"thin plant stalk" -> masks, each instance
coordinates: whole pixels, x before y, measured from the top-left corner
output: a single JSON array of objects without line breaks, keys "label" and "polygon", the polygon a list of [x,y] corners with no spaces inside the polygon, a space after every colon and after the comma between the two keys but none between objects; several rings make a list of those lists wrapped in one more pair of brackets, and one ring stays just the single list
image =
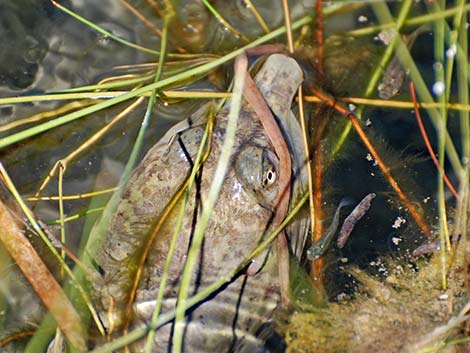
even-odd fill
[{"label": "thin plant stalk", "polygon": [[23,331],[9,336],[5,338],[0,341],[0,349],[15,341],[28,337],[33,336],[35,332],[34,330],[29,330],[27,331]]},{"label": "thin plant stalk", "polygon": [[[126,165],[123,175],[120,182],[121,188],[113,196],[115,201],[111,206],[113,210],[117,207],[117,203],[120,199],[115,195],[121,195],[124,185],[126,185],[135,166],[143,143],[145,133],[151,117],[156,100],[157,91],[153,88],[152,94],[149,100],[142,124],[133,149]],[[155,76],[154,82],[158,82],[160,80],[163,70],[167,44],[168,36],[168,27],[172,17],[174,16],[174,12],[170,11],[167,15],[164,16],[163,23],[163,28],[160,52],[159,63]],[[135,280],[129,296],[129,300],[126,307],[126,314],[128,319],[130,318],[131,306],[134,299],[143,265],[142,263],[138,268]],[[130,320],[127,320],[124,331],[127,331],[127,326]]]},{"label": "thin plant stalk", "polygon": [[[468,84],[470,77],[468,64],[468,30],[466,26],[467,25],[466,21],[462,21],[459,30],[459,46],[463,51],[457,51],[457,73],[458,95],[458,101],[463,105],[468,105],[469,101],[469,88]],[[469,111],[459,111],[460,122],[460,126],[462,146],[462,159],[464,165],[468,172],[470,161],[470,122]],[[468,180],[461,180],[461,183],[468,183]]]},{"label": "thin plant stalk", "polygon": [[[20,126],[37,122],[57,116],[75,110],[91,105],[95,104],[98,102],[95,100],[86,99],[81,101],[74,101],[64,105],[56,109],[49,111],[38,113],[26,118],[16,120],[6,124],[0,126],[0,132],[2,132],[10,130]],[[37,101],[44,101],[40,98],[50,97],[46,95],[39,98],[34,96],[26,97],[12,97],[10,102],[7,98],[0,98],[0,105],[30,102]]]},{"label": "thin plant stalk", "polygon": [[[319,147],[314,151],[315,165],[315,178],[313,190],[313,211],[315,219],[312,236],[312,243],[319,241],[321,239],[323,231],[323,225],[321,221],[323,217],[322,198],[323,163],[323,156],[321,148],[321,141],[314,141],[315,145]],[[318,72],[320,81],[324,76],[323,59],[324,61],[324,25],[322,9],[323,5],[321,0],[317,0],[316,4],[315,19],[316,56],[316,68]],[[322,275],[324,266],[324,260],[320,258],[312,262],[311,275],[315,285],[319,288],[322,288],[323,279]],[[319,134],[319,140],[323,137]]]},{"label": "thin plant stalk", "polygon": [[117,188],[109,188],[107,189],[99,190],[87,193],[82,193],[71,195],[62,195],[62,197],[56,196],[29,197],[25,199],[29,202],[44,201],[56,201],[60,199],[65,200],[76,200],[88,198],[97,196],[114,192]]},{"label": "thin plant stalk", "polygon": [[[182,351],[183,336],[185,325],[184,321],[188,295],[193,274],[204,236],[205,230],[216,202],[227,171],[233,147],[235,143],[235,136],[238,118],[241,107],[243,90],[246,75],[241,75],[235,76],[233,96],[231,103],[224,140],[212,183],[194,233],[182,275],[179,291],[176,309],[174,332],[172,340],[173,353],[178,353]],[[240,62],[236,65],[242,73],[247,71],[247,61],[245,56],[245,60]]]},{"label": "thin plant stalk", "polygon": [[270,32],[270,28],[269,27],[263,18],[260,14],[256,7],[252,2],[251,0],[244,0],[245,3],[248,8],[249,6],[249,8],[258,22],[265,32],[265,33],[269,33]]},{"label": "thin plant stalk", "polygon": [[411,81],[409,85],[410,87],[410,93],[411,93],[414,105],[414,109],[416,117],[423,139],[425,142],[429,154],[439,173],[443,175],[444,180],[449,189],[457,200],[459,199],[458,193],[447,176],[444,170],[442,170],[438,160],[435,154],[427,134],[425,128],[419,109],[419,104],[417,101],[416,95],[413,83]]},{"label": "thin plant stalk", "polygon": [[[450,251],[450,237],[447,222],[447,216],[445,198],[443,173],[444,169],[446,132],[447,128],[447,111],[444,106],[439,110],[440,116],[439,125],[435,126],[437,137],[437,150],[440,169],[437,186],[437,197],[439,221],[440,255],[441,263],[442,285],[443,289],[447,289],[447,251]],[[444,19],[434,23],[434,60],[435,84],[440,83],[444,85],[444,90],[438,96],[438,100],[441,104],[446,102],[447,92],[451,87],[445,85],[445,77],[446,73],[444,67],[445,36],[444,31]],[[440,6],[445,9],[445,0],[440,2]]]},{"label": "thin plant stalk", "polygon": [[318,71],[321,80],[323,77],[323,58],[324,40],[323,17],[323,9],[322,0],[316,0],[315,23],[315,27],[316,49],[316,67]]},{"label": "thin plant stalk", "polygon": [[316,223],[315,212],[314,197],[313,172],[312,161],[310,153],[309,143],[307,133],[306,118],[304,112],[304,101],[303,90],[300,85],[298,92],[299,112],[299,118],[301,127],[302,135],[302,139],[305,157],[307,168],[309,197],[309,201],[311,233],[312,235],[315,234],[315,227]]},{"label": "thin plant stalk", "polygon": [[[429,14],[417,16],[412,18],[407,18],[404,24],[405,27],[413,27],[418,26],[422,24],[437,21],[445,18],[453,16],[461,10],[459,6],[454,6],[454,7],[436,12],[433,12]],[[370,35],[381,31],[382,30],[394,28],[395,24],[391,22],[386,23],[382,23],[378,25],[361,28],[354,30],[348,32],[348,35],[355,36],[359,36]],[[470,4],[468,4],[463,7],[463,11],[466,12],[470,11]]]},{"label": "thin plant stalk", "polygon": [[[469,181],[470,169],[470,119],[468,111],[459,112],[462,147],[462,158],[464,170],[459,174],[461,194],[461,199],[460,214],[457,218],[460,224],[460,233],[464,241],[468,241],[468,214],[467,210],[470,209]],[[469,80],[468,54],[468,36],[467,21],[462,21],[459,29],[459,46],[463,51],[457,51],[457,76],[458,98],[462,104],[468,104],[469,98],[469,88],[468,84]],[[465,278],[467,291],[470,287],[468,279],[468,269]],[[468,333],[470,329],[469,324],[467,323],[465,332]]]},{"label": "thin plant stalk", "polygon": [[[464,12],[463,11],[463,7],[465,4],[465,0],[458,0],[457,5],[459,11],[455,13],[453,20],[453,29],[450,33],[448,43],[449,48],[446,52],[446,58],[445,83],[446,90],[445,101],[448,102],[450,97],[450,91],[453,69],[454,64],[457,51],[459,29],[461,25]],[[441,20],[436,23],[443,26],[442,30],[445,31],[446,24],[444,20]],[[438,5],[436,2],[436,10],[438,10]],[[442,41],[445,42],[445,39]],[[445,1],[444,4],[445,7]]]},{"label": "thin plant stalk", "polygon": [[202,0],[203,3],[206,7],[212,14],[222,25],[236,36],[240,38],[246,42],[250,42],[249,38],[244,35],[231,25],[215,8],[208,0]]},{"label": "thin plant stalk", "polygon": [[[74,101],[69,105],[47,112],[40,113],[33,116],[0,126],[0,132],[5,131],[23,125],[49,118],[71,110],[76,110],[80,108],[99,103],[99,99],[107,99],[119,97],[130,91],[102,91],[100,92],[90,92],[72,93],[50,94],[34,96],[0,98],[0,105],[35,102],[69,100],[73,99],[78,100],[82,99],[87,101]],[[207,98],[205,99],[220,98],[230,98],[231,93],[227,92],[192,91],[185,91],[165,90],[160,92],[162,97],[180,99],[191,98],[198,99]],[[138,95],[140,97],[149,97],[152,92],[144,92]],[[87,99],[94,99],[89,101]],[[464,107],[459,109],[466,109]]]},{"label": "thin plant stalk", "polygon": [[288,48],[290,53],[294,53],[294,43],[292,33],[292,28],[291,24],[290,11],[289,7],[288,0],[280,0],[282,1],[284,16],[286,30],[287,36]]},{"label": "thin plant stalk", "polygon": [[[59,161],[59,172],[58,189],[59,201],[58,199],[59,209],[60,231],[60,237],[62,244],[66,244],[65,228],[64,219],[64,205],[62,195],[63,197],[63,176],[65,172],[65,165]],[[64,260],[65,262],[65,252],[63,248],[61,251],[61,256]],[[61,275],[63,278],[63,268],[61,268]]]},{"label": "thin plant stalk", "polygon": [[[0,105],[25,103],[45,101],[69,100],[73,99],[77,100],[84,99],[84,101],[75,101],[56,109],[50,111],[44,112],[0,126],[0,132],[6,131],[14,128],[18,126],[24,125],[53,117],[72,110],[76,110],[82,107],[99,103],[99,99],[104,99],[115,98],[124,94],[129,93],[129,91],[103,91],[99,92],[84,92],[77,94],[52,94],[18,97],[14,97],[0,98]],[[339,102],[357,105],[375,106],[385,108],[408,109],[413,109],[414,105],[412,101],[374,99],[358,97],[343,97],[338,99]],[[181,99],[206,99],[231,98],[231,92],[190,91],[170,90],[161,90],[160,94],[162,98]],[[446,102],[445,105],[447,110],[463,111],[470,112],[470,105],[459,100],[459,102]],[[420,107],[426,109],[438,109],[443,105],[438,102],[420,102]],[[304,95],[303,97],[305,102],[320,103],[319,98],[311,95]],[[150,96],[151,92],[145,92],[138,95],[140,97],[146,97]],[[86,100],[91,97],[94,100]]]},{"label": "thin plant stalk", "polygon": [[[89,208],[81,212],[76,213],[64,218],[64,223],[70,222],[78,219],[85,216],[89,215],[93,213],[101,212],[105,209],[104,205],[103,207],[91,208]],[[46,225],[55,225],[60,223],[60,220],[52,220],[54,221],[45,222]],[[70,257],[69,253],[67,255]],[[76,262],[75,259],[74,262]]]},{"label": "thin plant stalk", "polygon": [[132,5],[126,0],[119,0],[126,8],[140,20],[150,29],[154,32],[160,37],[162,36],[162,31],[145,17],[137,8]]},{"label": "thin plant stalk", "polygon": [[[341,98],[337,98],[338,102],[345,103],[350,103],[355,105],[359,105],[374,106],[383,108],[404,109],[414,109],[414,101],[392,100],[372,99],[368,98],[354,97],[343,97]],[[470,104],[456,103],[446,102],[445,105],[448,110],[454,110],[459,111],[470,112]],[[429,109],[435,108],[439,108],[443,105],[438,102],[424,103],[420,102],[419,104],[420,108]],[[321,101],[317,96],[304,96],[304,101],[307,102],[317,103],[321,103]]]}]

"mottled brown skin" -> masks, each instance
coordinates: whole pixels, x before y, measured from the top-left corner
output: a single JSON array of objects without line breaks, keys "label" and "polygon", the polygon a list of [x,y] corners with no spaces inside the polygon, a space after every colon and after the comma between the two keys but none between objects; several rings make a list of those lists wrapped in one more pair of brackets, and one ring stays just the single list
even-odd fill
[{"label": "mottled brown skin", "polygon": [[[114,303],[115,337],[122,333],[124,313],[139,257],[155,223],[160,217],[164,208],[191,170],[204,130],[204,117],[205,108],[194,115],[191,120],[199,122],[180,132],[169,146],[167,136],[151,148],[130,179],[106,237],[95,260],[102,270],[102,278],[94,284],[99,309],[107,326],[107,314],[111,297]],[[232,159],[216,205],[206,231],[196,273],[191,286],[190,296],[235,269],[256,247],[270,228],[278,193],[276,181],[263,188],[263,179],[267,169],[277,171],[279,162],[259,120],[245,103],[240,113]],[[184,341],[184,352],[263,352],[266,338],[273,331],[265,328],[273,311],[279,302],[277,258],[271,251],[265,264],[256,275],[248,276],[242,273],[214,297],[195,308],[187,319]],[[171,266],[162,309],[163,313],[174,308],[184,263],[194,226],[211,184],[223,141],[228,112],[228,103],[218,113],[211,144],[211,152],[201,171],[198,185],[191,192],[176,250]],[[152,316],[162,273],[180,209],[178,203],[151,246],[136,294],[130,328],[147,323]],[[271,83],[263,82],[263,87],[274,87],[276,102],[270,102],[269,93],[259,89],[270,104],[290,107],[292,96],[300,83],[301,71],[292,59],[286,58],[298,77],[290,84],[277,85],[273,77]],[[173,322],[157,330],[153,352],[165,352],[169,349]],[[145,339],[130,346],[132,352],[143,350]]]}]

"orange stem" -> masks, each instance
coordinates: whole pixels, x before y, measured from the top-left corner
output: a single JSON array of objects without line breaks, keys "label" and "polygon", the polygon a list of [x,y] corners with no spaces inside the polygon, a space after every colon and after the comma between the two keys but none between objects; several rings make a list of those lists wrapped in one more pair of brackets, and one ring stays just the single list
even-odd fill
[{"label": "orange stem", "polygon": [[[322,157],[321,150],[319,147],[315,153],[315,183],[314,202],[315,218],[314,227],[313,242],[319,241],[321,239],[323,231],[322,222],[322,210],[321,206],[322,200],[321,188],[322,178]],[[323,281],[323,277],[321,276],[324,265],[324,261],[323,258],[319,258],[312,263],[312,267],[313,281],[319,286]]]},{"label": "orange stem", "polygon": [[398,195],[409,211],[411,215],[424,234],[428,236],[430,233],[428,226],[404,193],[397,182],[393,177],[385,164],[380,157],[377,151],[362,128],[356,116],[346,108],[338,104],[330,97],[312,87],[311,88],[311,92],[321,100],[350,119],[353,126],[366,147],[376,161],[379,167],[389,183]]},{"label": "orange stem", "polygon": [[[246,70],[245,85],[243,92],[244,97],[256,114],[260,121],[279,159],[280,170],[279,177],[279,184],[280,196],[279,194],[274,220],[274,226],[280,225],[286,216],[288,212],[290,197],[291,163],[291,159],[287,144],[272,112],[268,104],[256,85],[252,78]],[[275,245],[276,251],[278,255],[278,265],[280,278],[281,294],[282,301],[285,306],[289,303],[289,251],[286,237],[284,231],[276,238]],[[240,59],[247,62],[246,55],[241,54]],[[238,73],[243,75],[243,72]]]},{"label": "orange stem", "polygon": [[413,82],[410,82],[409,85],[414,107],[415,115],[422,135],[429,153],[436,167],[439,172],[443,177],[446,184],[450,190],[457,200],[459,200],[459,196],[458,193],[447,176],[445,172],[441,167],[430,142],[423,123],[422,118],[420,114],[419,107]]},{"label": "orange stem", "polygon": [[25,331],[17,333],[7,337],[1,341],[0,342],[0,348],[2,348],[13,342],[24,338],[33,336],[36,332],[37,331],[33,330],[31,331]]},{"label": "orange stem", "polygon": [[54,318],[70,344],[77,349],[84,351],[86,347],[85,340],[85,332],[79,315],[59,284],[39,255],[28,240],[14,216],[4,204],[0,201],[0,240],[41,300]]}]

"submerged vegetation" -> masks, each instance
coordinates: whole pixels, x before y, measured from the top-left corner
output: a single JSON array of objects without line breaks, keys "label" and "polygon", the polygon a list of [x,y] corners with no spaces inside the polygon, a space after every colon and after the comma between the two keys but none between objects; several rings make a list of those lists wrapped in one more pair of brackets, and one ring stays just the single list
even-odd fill
[{"label": "submerged vegetation", "polygon": [[[250,268],[252,259],[265,259],[272,246],[279,262],[283,310],[279,310],[276,325],[285,342],[287,352],[464,352],[469,350],[468,226],[470,135],[469,105],[468,14],[470,7],[465,1],[412,1],[334,2],[272,1],[108,1],[112,21],[103,20],[104,13],[92,14],[92,4],[50,1],[45,12],[63,20],[56,25],[71,26],[94,35],[87,46],[75,51],[73,40],[62,47],[49,43],[48,54],[44,54],[42,39],[32,43],[40,75],[28,88],[20,88],[9,76],[0,92],[0,152],[2,188],[0,194],[0,351],[62,352],[65,340],[74,351],[86,351],[88,326],[94,335],[103,337],[92,352],[112,352],[143,338],[147,353],[159,328],[169,321],[184,322],[188,309],[212,297],[238,275]],[[257,59],[278,51],[296,59],[304,71],[304,81],[295,98],[292,108],[302,128],[302,156],[308,175],[308,190],[295,189],[298,196],[275,211],[273,226],[248,256],[200,291],[190,292],[191,275],[204,242],[205,226],[209,221],[231,162],[231,140],[224,141],[220,164],[207,194],[187,258],[174,311],[160,308],[171,263],[191,190],[195,190],[210,151],[215,117],[228,98],[232,103],[228,120],[235,123],[243,106],[242,92],[246,82],[232,71],[234,60],[246,52],[253,62],[252,73],[260,69]],[[143,155],[170,127],[193,113],[207,103],[206,117],[190,124],[203,124],[201,143],[190,173],[164,208],[162,219],[155,222],[150,239],[155,239],[168,214],[178,214],[175,236],[168,241],[168,261],[159,270],[162,275],[156,308],[149,322],[138,328],[126,326],[124,335],[113,336],[113,302],[105,315],[98,310],[88,283],[96,266],[94,251],[98,251],[131,176]],[[137,271],[126,310],[132,306],[142,269],[151,249],[150,244],[130,266]],[[287,226],[310,227],[307,241],[284,237],[283,228]],[[83,75],[50,70],[58,56],[72,67],[82,67]],[[185,325],[174,325],[172,351],[181,352]],[[227,135],[235,139],[235,125],[227,124]],[[257,114],[264,108],[246,98]],[[282,147],[272,146],[282,162]],[[116,51],[129,50],[121,59]],[[131,35],[124,28],[136,26]],[[342,235],[335,246],[337,229]],[[13,28],[21,27],[21,15]]]}]

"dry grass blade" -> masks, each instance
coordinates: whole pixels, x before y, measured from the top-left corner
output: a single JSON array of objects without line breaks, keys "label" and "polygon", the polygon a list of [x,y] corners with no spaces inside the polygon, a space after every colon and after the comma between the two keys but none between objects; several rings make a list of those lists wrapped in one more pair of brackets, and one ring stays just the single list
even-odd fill
[{"label": "dry grass blade", "polygon": [[294,44],[292,32],[291,22],[290,15],[290,11],[289,7],[288,0],[282,0],[284,15],[286,30],[288,44],[289,52],[292,53],[294,52]]},{"label": "dry grass blade", "polygon": [[62,331],[71,345],[81,350],[85,350],[85,333],[80,321],[80,317],[77,313],[60,286],[55,279],[30,243],[25,237],[23,232],[6,206],[0,201],[0,239],[34,289],[44,304],[54,317]]},{"label": "dry grass blade", "polygon": [[[413,109],[414,105],[413,101],[393,100],[373,99],[357,97],[345,97],[341,98],[338,98],[338,101],[342,103],[350,103],[356,105],[365,105],[375,107],[401,109]],[[470,106],[467,104],[455,103],[451,102],[449,103],[445,103],[445,108],[449,110],[455,110],[465,112],[470,112]],[[420,102],[420,107],[426,109],[441,108],[443,104],[436,102],[430,103],[426,103]],[[321,101],[318,97],[314,96],[304,96],[304,101],[309,102],[316,103],[320,103]]]},{"label": "dry grass blade", "polygon": [[[62,114],[68,113],[72,111],[77,110],[90,105],[96,104],[98,102],[95,100],[85,100],[81,101],[74,101],[67,104],[59,108],[50,111],[38,113],[31,116],[23,119],[19,119],[6,124],[0,126],[0,132],[9,131],[7,130],[13,129],[20,126],[29,124],[37,122],[54,117],[59,116]],[[0,100],[5,101],[5,99],[3,98]],[[14,97],[18,99],[22,99],[18,97]],[[2,104],[9,104],[6,102]]]},{"label": "dry grass blade", "polygon": [[[279,172],[279,190],[281,191],[278,199],[274,221],[274,227],[278,226],[286,216],[288,211],[290,196],[290,187],[292,163],[287,144],[278,125],[272,112],[263,96],[257,87],[254,81],[248,73],[246,73],[243,95],[253,109],[260,120],[267,135],[273,146],[275,151],[279,158],[280,171]],[[276,240],[276,250],[278,254],[281,294],[283,303],[288,305],[289,299],[289,252],[286,237],[283,232]]]}]

